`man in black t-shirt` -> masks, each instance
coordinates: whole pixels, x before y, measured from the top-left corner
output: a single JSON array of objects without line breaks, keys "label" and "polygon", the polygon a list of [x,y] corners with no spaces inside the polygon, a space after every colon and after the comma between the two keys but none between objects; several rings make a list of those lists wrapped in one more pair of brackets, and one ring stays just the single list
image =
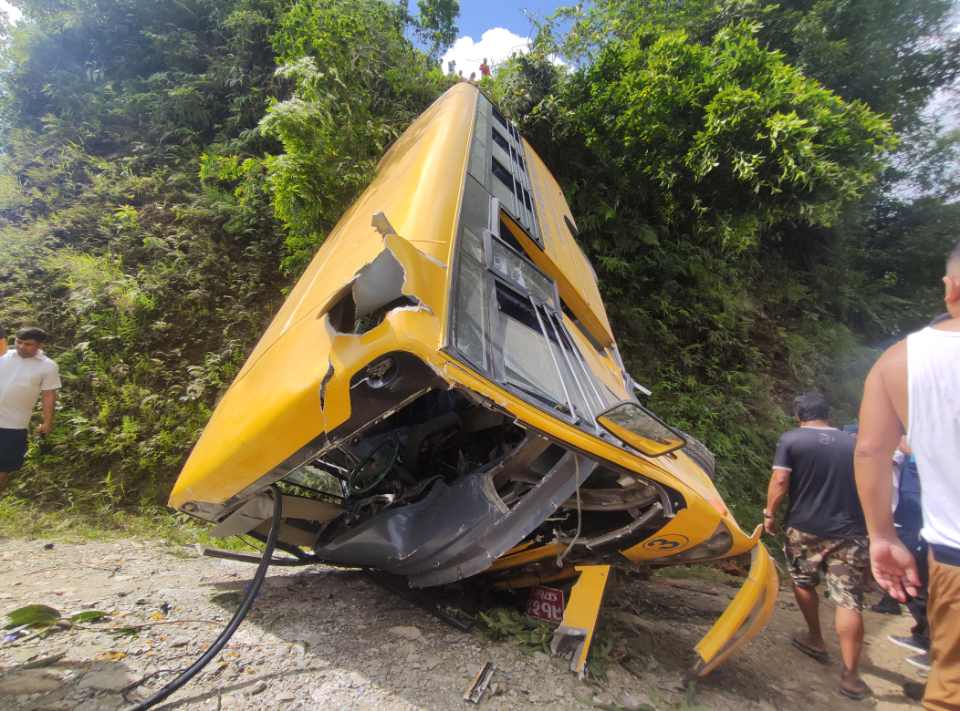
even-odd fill
[{"label": "man in black t-shirt", "polygon": [[778,443],[768,490],[767,507],[763,512],[765,531],[772,535],[776,533],[775,515],[783,497],[788,496],[785,554],[793,583],[796,600],[809,629],[792,637],[793,645],[818,661],[826,662],[828,657],[820,625],[817,586],[823,576],[829,598],[836,606],[835,622],[843,664],[839,690],[846,696],[856,699],[866,698],[871,692],[858,673],[864,630],[862,613],[869,569],[869,551],[864,517],[855,485],[853,465],[854,437],[829,425],[829,405],[820,393],[806,393],[795,399],[795,414],[801,426],[782,435]]}]

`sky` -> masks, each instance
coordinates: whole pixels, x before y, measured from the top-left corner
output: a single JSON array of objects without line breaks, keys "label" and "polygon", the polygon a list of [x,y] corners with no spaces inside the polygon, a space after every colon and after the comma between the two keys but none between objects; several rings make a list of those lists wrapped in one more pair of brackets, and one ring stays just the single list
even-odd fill
[{"label": "sky", "polygon": [[[527,51],[536,29],[530,18],[542,20],[559,7],[573,4],[572,0],[515,0],[511,2],[500,0],[460,0],[460,15],[458,19],[459,37],[442,58],[442,66],[447,72],[448,61],[455,60],[457,72],[462,70],[465,77],[469,77],[471,72],[479,72],[479,66],[484,57],[494,67],[514,53]],[[411,10],[415,11],[416,3],[411,0]]]},{"label": "sky", "polygon": [[[445,72],[450,60],[454,60],[458,71],[462,70],[467,78],[472,71],[478,74],[481,61],[486,57],[492,66],[506,59],[515,52],[526,52],[536,29],[530,18],[542,20],[559,7],[573,2],[561,0],[460,0],[460,15],[458,19],[459,37],[442,59]],[[19,18],[20,12],[11,6],[7,0],[0,0],[0,11],[5,12],[14,20]],[[416,0],[407,0],[412,12],[416,11]]]},{"label": "sky", "polygon": [[0,11],[1,11],[7,14],[9,18],[15,21],[19,18],[21,14],[20,11],[10,5],[10,3],[5,0],[0,0]]}]

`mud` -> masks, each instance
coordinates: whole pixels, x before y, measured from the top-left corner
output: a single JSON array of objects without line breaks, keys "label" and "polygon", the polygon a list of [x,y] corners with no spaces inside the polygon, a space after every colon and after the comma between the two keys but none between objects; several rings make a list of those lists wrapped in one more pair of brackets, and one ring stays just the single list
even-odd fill
[{"label": "mud", "polygon": [[[684,688],[683,677],[692,659],[692,648],[737,590],[726,582],[661,577],[623,580],[611,592],[602,615],[605,678],[578,681],[560,660],[524,648],[513,641],[490,642],[477,632],[458,632],[412,604],[375,585],[360,572],[319,567],[304,569],[272,568],[254,608],[229,645],[195,680],[156,709],[307,709],[318,708],[439,709],[470,708],[461,696],[486,660],[495,662],[493,685],[480,704],[484,708],[753,710],[791,709],[904,709],[917,706],[903,698],[899,685],[918,676],[904,660],[908,653],[886,641],[887,634],[907,634],[910,618],[868,614],[864,677],[875,693],[872,700],[851,702],[836,692],[839,655],[834,634],[827,634],[832,663],[824,666],[792,649],[788,636],[803,624],[788,591],[783,591],[773,623],[743,653],[693,688]],[[110,612],[109,620],[0,645],[0,710],[78,709],[82,711],[126,709],[170,680],[200,654],[228,620],[254,570],[250,565],[201,557],[196,549],[138,541],[74,544],[5,539],[0,554],[0,614],[33,602],[46,604],[70,615],[88,608]]]}]

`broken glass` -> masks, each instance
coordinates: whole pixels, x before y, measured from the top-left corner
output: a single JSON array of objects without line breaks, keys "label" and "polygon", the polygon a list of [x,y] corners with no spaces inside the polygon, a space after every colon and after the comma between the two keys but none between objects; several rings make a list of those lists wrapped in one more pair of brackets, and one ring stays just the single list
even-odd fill
[{"label": "broken glass", "polygon": [[461,252],[458,262],[457,284],[455,298],[454,331],[454,345],[471,362],[485,371],[488,367],[485,350],[485,291],[484,286],[485,270],[482,264],[482,245],[480,239],[465,227],[461,234]]},{"label": "broken glass", "polygon": [[554,286],[551,280],[528,261],[513,251],[499,240],[492,239],[492,265],[494,272],[516,285],[528,293],[539,303],[554,304]]}]

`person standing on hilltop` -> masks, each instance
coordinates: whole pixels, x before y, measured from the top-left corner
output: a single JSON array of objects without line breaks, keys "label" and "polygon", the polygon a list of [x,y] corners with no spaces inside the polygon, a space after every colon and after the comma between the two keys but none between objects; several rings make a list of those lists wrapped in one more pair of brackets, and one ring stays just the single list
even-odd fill
[{"label": "person standing on hilltop", "polygon": [[812,391],[796,397],[794,413],[800,426],[783,434],[778,443],[768,488],[767,507],[763,512],[765,531],[775,535],[777,509],[785,496],[789,497],[786,525],[785,552],[797,603],[809,629],[793,636],[792,645],[820,662],[826,662],[828,657],[820,623],[817,586],[824,577],[828,597],[836,607],[835,625],[840,644],[842,663],[839,691],[847,697],[860,700],[872,693],[858,672],[864,633],[862,613],[866,589],[869,560],[865,521],[855,486],[853,464],[855,441],[853,436],[829,425],[829,404],[821,394]]},{"label": "person standing on hilltop", "polygon": [[487,58],[484,58],[482,63],[480,64],[479,69],[482,78],[486,77],[490,77],[492,73]]},{"label": "person standing on hilltop", "polygon": [[17,330],[14,349],[0,356],[0,492],[7,487],[11,473],[21,468],[27,448],[29,422],[38,398],[42,398],[42,421],[36,430],[41,436],[49,433],[52,429],[57,392],[61,385],[58,368],[55,362],[43,354],[41,347],[48,339],[46,332],[39,328],[29,327]]},{"label": "person standing on hilltop", "polygon": [[957,471],[960,461],[960,242],[948,257],[943,283],[944,299],[950,317],[912,334],[887,350],[875,363],[865,382],[860,414],[860,430],[856,450],[856,479],[870,535],[870,556],[874,579],[899,602],[920,593],[921,579],[913,553],[898,538],[891,509],[892,485],[886,465],[903,432],[918,464],[923,525],[921,533],[929,548],[929,581],[927,595],[931,668],[923,700],[924,708],[939,711],[960,711],[960,476]]}]

